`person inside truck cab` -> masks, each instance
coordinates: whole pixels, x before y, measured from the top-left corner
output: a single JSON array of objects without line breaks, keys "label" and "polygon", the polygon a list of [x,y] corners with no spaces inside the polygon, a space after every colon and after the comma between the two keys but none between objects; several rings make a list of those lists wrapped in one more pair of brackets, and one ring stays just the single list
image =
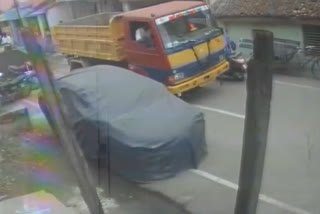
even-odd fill
[{"label": "person inside truck cab", "polygon": [[137,42],[142,44],[149,48],[154,46],[150,27],[148,24],[143,24],[138,28],[137,29],[135,33],[135,39]]}]

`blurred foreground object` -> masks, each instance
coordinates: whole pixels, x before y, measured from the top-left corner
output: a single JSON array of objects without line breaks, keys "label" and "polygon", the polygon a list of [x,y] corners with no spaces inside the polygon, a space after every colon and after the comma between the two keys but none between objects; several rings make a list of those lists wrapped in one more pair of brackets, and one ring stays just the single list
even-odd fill
[{"label": "blurred foreground object", "polygon": [[241,163],[239,182],[239,187],[235,210],[235,214],[255,214],[257,207],[260,192],[261,182],[263,174],[265,154],[266,150],[268,132],[270,115],[270,105],[272,94],[272,85],[273,39],[273,33],[266,31],[256,31],[254,35],[254,56],[253,60],[249,62],[248,73],[247,88],[246,114]]},{"label": "blurred foreground object", "polygon": [[39,213],[48,214],[77,214],[73,208],[68,208],[66,207],[52,195],[43,191],[38,192],[6,200],[0,202],[0,207],[1,213],[5,214],[9,214],[13,213],[20,214],[34,213],[41,214]]},{"label": "blurred foreground object", "polygon": [[59,95],[56,91],[53,83],[52,74],[49,69],[47,62],[44,57],[44,55],[40,45],[37,41],[35,36],[30,29],[23,29],[22,32],[25,46],[29,54],[38,77],[44,98],[48,104],[48,111],[52,118],[55,125],[58,136],[61,143],[64,148],[73,168],[75,171],[81,191],[83,197],[87,204],[91,214],[104,214],[102,207],[93,183],[93,179],[89,171],[87,162],[83,157],[83,155],[75,136],[70,127],[64,115],[63,109],[59,101],[60,99]]}]

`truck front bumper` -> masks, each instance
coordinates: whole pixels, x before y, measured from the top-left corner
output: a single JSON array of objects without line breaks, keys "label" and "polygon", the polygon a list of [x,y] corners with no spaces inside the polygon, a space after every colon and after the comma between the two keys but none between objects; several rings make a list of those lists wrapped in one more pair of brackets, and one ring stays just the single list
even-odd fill
[{"label": "truck front bumper", "polygon": [[172,86],[168,86],[168,89],[171,93],[176,94],[180,94],[182,93],[198,87],[202,87],[205,86],[211,82],[211,81],[216,79],[216,77],[225,72],[229,70],[229,64],[226,60],[217,66],[213,68],[213,69],[203,73],[188,80],[179,84]]}]

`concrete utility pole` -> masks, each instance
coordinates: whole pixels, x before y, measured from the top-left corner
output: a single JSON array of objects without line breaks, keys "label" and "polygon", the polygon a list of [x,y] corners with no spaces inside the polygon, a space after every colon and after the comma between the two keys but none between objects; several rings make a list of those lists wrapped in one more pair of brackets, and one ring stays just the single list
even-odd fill
[{"label": "concrete utility pole", "polygon": [[269,123],[270,113],[270,105],[272,94],[272,82],[273,44],[273,33],[266,31],[254,31],[254,59],[250,62],[248,67],[247,90],[246,113],[241,163],[241,167],[239,181],[239,189],[237,194],[237,198],[235,210],[234,214],[256,214],[257,207],[263,174],[265,154],[266,149]]},{"label": "concrete utility pole", "polygon": [[16,9],[17,15],[18,13],[18,17],[21,21],[22,19],[22,17],[20,11],[19,4],[17,0],[14,0],[14,6]]},{"label": "concrete utility pole", "polygon": [[19,21],[20,19],[21,25],[22,26],[26,25],[25,24],[24,18],[22,16],[20,12],[20,8],[18,0],[13,0],[14,4],[14,6],[16,10],[18,17]]},{"label": "concrete utility pole", "polygon": [[61,105],[59,93],[55,89],[53,81],[52,74],[49,69],[47,62],[44,57],[41,47],[38,43],[35,36],[31,30],[23,28],[22,33],[25,45],[37,74],[41,87],[43,96],[48,106],[49,113],[52,119],[60,141],[70,161],[75,172],[82,195],[89,209],[91,214],[104,214],[100,200],[97,194],[95,186],[93,184],[93,179],[90,173],[87,162],[85,158],[74,133],[64,114],[63,106]]}]

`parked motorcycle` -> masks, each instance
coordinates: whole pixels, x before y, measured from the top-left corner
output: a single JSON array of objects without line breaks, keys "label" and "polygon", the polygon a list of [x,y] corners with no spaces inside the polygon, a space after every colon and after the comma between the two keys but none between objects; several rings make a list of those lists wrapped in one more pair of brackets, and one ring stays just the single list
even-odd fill
[{"label": "parked motorcycle", "polygon": [[219,76],[220,81],[221,80],[240,81],[244,81],[245,79],[245,74],[247,70],[247,60],[243,57],[241,53],[237,53],[226,57],[230,65],[230,70]]},{"label": "parked motorcycle", "polygon": [[32,90],[38,88],[38,80],[35,72],[32,67],[28,62],[23,65],[19,66],[9,66],[8,71],[4,72],[0,72],[0,103],[1,105],[15,101],[15,100],[29,96]]}]

